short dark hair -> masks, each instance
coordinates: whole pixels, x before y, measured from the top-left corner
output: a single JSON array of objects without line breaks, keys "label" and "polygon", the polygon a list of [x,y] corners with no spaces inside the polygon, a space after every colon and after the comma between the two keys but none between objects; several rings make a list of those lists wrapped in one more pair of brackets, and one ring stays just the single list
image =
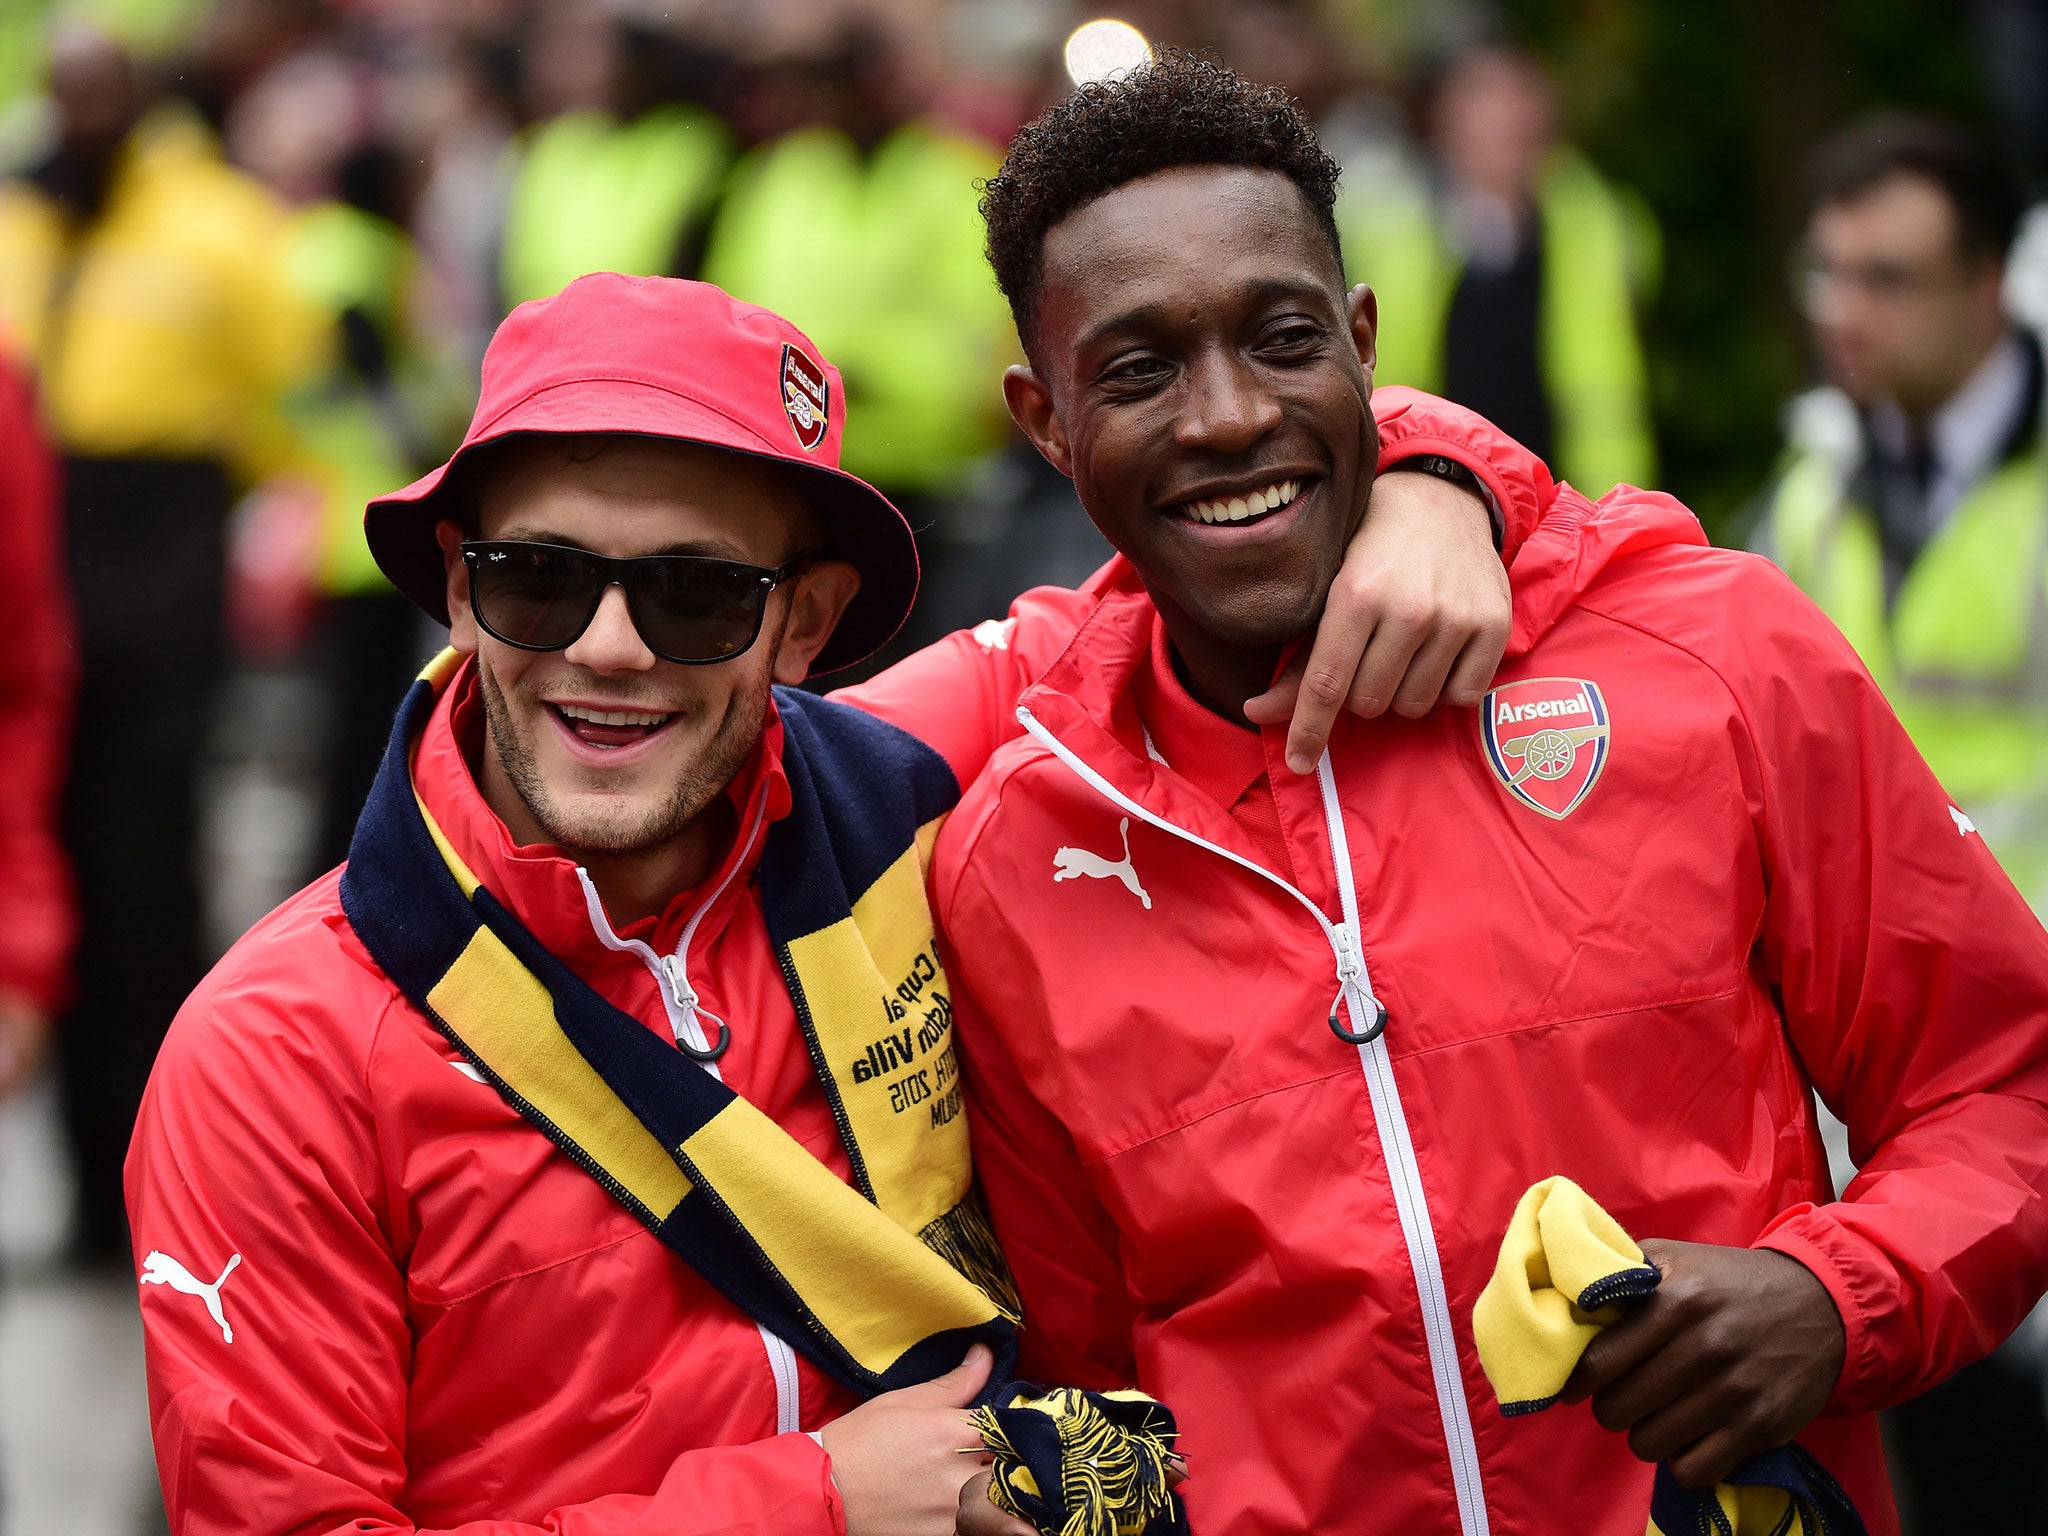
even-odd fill
[{"label": "short dark hair", "polygon": [[2016,181],[2002,159],[1977,137],[1950,123],[1930,117],[1894,112],[1870,117],[1848,127],[1824,143],[1813,159],[1810,174],[1811,206],[1814,210],[1856,200],[1883,182],[1899,176],[1917,177],[1935,184],[1950,204],[1957,222],[1959,253],[1966,258],[2004,259],[2016,234],[2024,206]]},{"label": "short dark hair", "polygon": [[1279,87],[1259,85],[1206,58],[1174,48],[1162,48],[1148,63],[1117,79],[1084,85],[1019,131],[998,174],[986,182],[980,207],[988,228],[988,256],[1027,349],[1032,345],[1044,239],[1048,231],[1075,210],[1124,185],[1159,171],[1186,165],[1244,166],[1279,172],[1298,186],[1342,271],[1341,250],[1334,213],[1339,167],[1323,149],[1298,103]]}]

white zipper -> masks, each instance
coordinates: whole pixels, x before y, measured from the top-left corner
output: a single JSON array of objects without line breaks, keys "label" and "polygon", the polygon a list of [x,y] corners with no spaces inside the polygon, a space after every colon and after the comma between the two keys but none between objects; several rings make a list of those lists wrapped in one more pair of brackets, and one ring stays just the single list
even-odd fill
[{"label": "white zipper", "polygon": [[[673,955],[661,956],[644,940],[619,938],[610,926],[602,901],[588,872],[579,865],[577,873],[585,894],[588,916],[596,936],[609,950],[634,953],[652,971],[677,1045],[690,1045],[696,1053],[710,1050],[699,1015],[721,1021],[701,1008],[699,996],[689,981],[687,967],[689,950],[699,926],[746,863],[765,816],[766,799],[757,795],[742,849],[726,874],[685,924]],[[694,1057],[707,1072],[722,1081],[716,1062]]]},{"label": "white zipper", "polygon": [[[1447,1294],[1422,1182],[1383,1032],[1357,1046],[1424,1320],[1426,1344],[1458,1507],[1462,1536],[1487,1536],[1489,1525],[1472,1422],[1463,1387]],[[1287,892],[1313,916],[1332,949],[1340,998],[1356,1031],[1364,1031],[1384,1016],[1372,989],[1361,944],[1355,882],[1333,774],[1327,750],[1318,761],[1317,773],[1341,904],[1341,919],[1334,924],[1312,899],[1279,875],[1160,816],[1116,788],[1037,721],[1026,706],[1015,711],[1022,726],[1070,770],[1114,805],[1164,832],[1224,858]]]},{"label": "white zipper", "polygon": [[[747,861],[765,818],[766,797],[757,797],[742,849],[727,873],[685,925],[673,955],[662,956],[640,939],[622,939],[614,933],[588,870],[578,866],[577,873],[585,894],[588,917],[598,939],[610,950],[636,954],[653,974],[677,1045],[689,1044],[699,1053],[710,1050],[700,1018],[718,1019],[702,1006],[687,973],[688,952],[698,928]],[[789,1343],[765,1326],[757,1324],[775,1386],[777,1434],[801,1431],[800,1393],[795,1352]],[[715,1079],[723,1081],[717,1061],[694,1056],[695,1063]]]}]

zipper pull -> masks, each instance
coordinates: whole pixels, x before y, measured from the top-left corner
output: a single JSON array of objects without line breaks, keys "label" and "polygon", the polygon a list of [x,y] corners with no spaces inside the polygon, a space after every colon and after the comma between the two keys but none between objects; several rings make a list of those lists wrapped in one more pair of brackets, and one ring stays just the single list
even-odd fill
[{"label": "zipper pull", "polygon": [[[1362,1045],[1378,1038],[1386,1030],[1388,1012],[1362,984],[1364,969],[1356,938],[1346,921],[1334,925],[1334,946],[1337,963],[1338,992],[1332,1001],[1328,1021],[1332,1033],[1347,1044]],[[1361,1030],[1349,1030],[1339,1022],[1339,1008],[1348,1002],[1354,1022],[1363,1017],[1365,1024]]]},{"label": "zipper pull", "polygon": [[[716,1016],[700,1010],[699,996],[689,984],[686,968],[680,955],[662,956],[657,963],[658,971],[670,994],[678,1013],[671,1026],[676,1045],[684,1054],[701,1063],[714,1062],[724,1055],[731,1042],[731,1032],[724,1020],[718,1020],[718,1037],[715,1043],[703,1047],[692,1042],[690,1027],[696,1024],[700,1014],[708,1019]],[[701,1035],[701,1026],[695,1031]]]},{"label": "zipper pull", "polygon": [[1347,922],[1340,921],[1334,927],[1338,979],[1341,987],[1355,986],[1362,973],[1362,965],[1355,938]]},{"label": "zipper pull", "polygon": [[[686,969],[679,955],[662,956],[658,962],[661,976],[677,1009],[686,1017],[695,1013],[700,999],[689,984]],[[677,1041],[681,1042],[680,1028]]]}]

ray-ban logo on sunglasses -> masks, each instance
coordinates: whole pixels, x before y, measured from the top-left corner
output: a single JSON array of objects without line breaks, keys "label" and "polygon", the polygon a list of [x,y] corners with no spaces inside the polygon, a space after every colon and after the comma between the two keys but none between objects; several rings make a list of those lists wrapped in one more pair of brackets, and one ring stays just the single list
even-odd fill
[{"label": "ray-ban logo on sunglasses", "polygon": [[825,437],[829,420],[829,383],[821,367],[791,344],[785,343],[782,350],[781,389],[784,408],[800,445],[807,451],[816,450]]}]

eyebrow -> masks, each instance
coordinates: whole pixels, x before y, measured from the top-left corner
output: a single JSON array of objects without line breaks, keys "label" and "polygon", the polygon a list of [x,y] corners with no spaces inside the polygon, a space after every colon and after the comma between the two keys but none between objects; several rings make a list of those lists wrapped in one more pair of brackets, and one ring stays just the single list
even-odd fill
[{"label": "eyebrow", "polygon": [[[1141,305],[1108,318],[1091,327],[1077,339],[1076,351],[1088,350],[1125,331],[1140,331],[1155,327],[1167,321],[1171,313],[1170,306],[1161,302]],[[1322,285],[1309,280],[1265,279],[1251,284],[1248,292],[1251,305],[1264,305],[1282,299],[1299,300],[1328,300],[1328,290]]]},{"label": "eyebrow", "polygon": [[[750,554],[733,541],[716,535],[676,541],[653,550],[643,551],[643,555],[693,556],[722,559],[744,564],[758,564]],[[552,544],[596,553],[577,540],[540,526],[522,524],[506,529],[498,535],[496,542],[519,542]]]}]

